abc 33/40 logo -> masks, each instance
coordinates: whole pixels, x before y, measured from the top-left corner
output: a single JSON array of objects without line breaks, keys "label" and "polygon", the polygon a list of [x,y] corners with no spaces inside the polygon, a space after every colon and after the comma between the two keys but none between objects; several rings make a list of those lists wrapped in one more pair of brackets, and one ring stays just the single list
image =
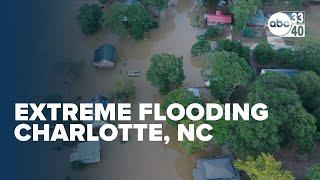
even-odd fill
[{"label": "abc 33/40 logo", "polygon": [[276,13],[271,16],[270,17],[268,21],[268,27],[271,33],[277,36],[284,37],[305,37],[305,12],[303,11],[282,11]]}]

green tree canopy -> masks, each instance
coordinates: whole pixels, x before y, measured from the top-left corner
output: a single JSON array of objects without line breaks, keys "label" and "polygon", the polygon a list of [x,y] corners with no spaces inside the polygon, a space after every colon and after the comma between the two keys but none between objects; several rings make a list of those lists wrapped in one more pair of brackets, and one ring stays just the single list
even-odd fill
[{"label": "green tree canopy", "polygon": [[250,123],[243,121],[232,122],[222,121],[215,124],[213,133],[219,144],[228,144],[238,154],[242,156],[247,155],[256,155],[262,152],[268,152],[272,153],[277,151],[280,147],[294,141],[299,147],[299,153],[306,153],[311,150],[315,141],[315,129],[316,127],[314,118],[303,109],[299,95],[295,92],[296,88],[288,76],[272,73],[268,73],[257,78],[249,88],[249,93],[247,99],[249,104],[263,103],[267,105],[268,109],[268,119],[264,121],[256,121],[252,120]]},{"label": "green tree canopy", "polygon": [[208,41],[204,39],[201,39],[193,45],[192,44],[191,53],[192,56],[196,56],[203,55],[209,52],[210,52],[211,49],[209,41]]},{"label": "green tree canopy", "polygon": [[264,64],[268,63],[272,61],[274,57],[274,53],[275,53],[271,46],[268,42],[263,41],[258,45],[255,48],[253,52],[254,57],[256,61],[262,64]]},{"label": "green tree canopy", "polygon": [[[320,93],[319,95],[320,89],[320,76],[319,76],[315,73],[312,71],[305,71],[300,73],[294,77],[294,81],[298,89],[298,93],[300,96],[302,100],[304,107],[310,112],[314,110],[318,107],[320,107],[320,103],[318,104],[316,103],[317,97],[320,97]],[[313,106],[309,106],[312,104],[314,104]]]},{"label": "green tree canopy", "polygon": [[257,11],[262,4],[261,0],[234,0],[232,1],[231,12],[232,12],[234,16],[233,17],[235,21],[235,28],[239,30],[244,28],[247,24],[247,23],[253,15],[254,16]]},{"label": "green tree canopy", "polygon": [[153,86],[158,87],[161,94],[165,94],[169,92],[169,91],[181,86],[185,77],[183,69],[183,57],[177,57],[173,54],[162,53],[160,54],[155,54],[151,59],[151,65],[146,75],[147,76],[147,80],[150,81]]},{"label": "green tree canopy", "polygon": [[139,40],[143,39],[145,33],[150,31],[153,28],[158,27],[158,22],[150,15],[148,13],[144,7],[143,5],[138,4],[136,5],[132,5],[128,7],[127,12],[128,26],[128,30],[130,34],[134,39]]},{"label": "green tree canopy", "polygon": [[[163,102],[161,105],[161,107],[162,111],[166,111],[166,110],[170,104],[177,103],[178,103],[185,107],[185,108],[191,104],[193,103],[197,103],[202,104],[202,102],[200,98],[195,96],[192,92],[186,89],[182,88],[178,88],[169,92],[168,94],[163,97]],[[180,122],[172,121],[168,119],[166,122],[170,125],[177,127],[177,124]],[[178,110],[174,108],[173,112],[174,116],[178,114]]]},{"label": "green tree canopy", "polygon": [[144,6],[154,8],[159,12],[164,9],[168,7],[168,4],[169,0],[141,0],[141,2]]},{"label": "green tree canopy", "polygon": [[217,50],[220,51],[225,51],[234,52],[238,53],[240,57],[244,58],[249,61],[250,51],[249,47],[247,47],[243,46],[240,42],[237,42],[226,39],[219,41],[218,42],[218,46]]},{"label": "green tree canopy", "polygon": [[132,101],[133,100],[135,96],[136,90],[133,80],[127,78],[122,75],[118,76],[115,87],[115,95],[118,102]]},{"label": "green tree canopy", "polygon": [[118,36],[123,37],[126,35],[127,35],[127,30],[125,25],[124,20],[126,16],[127,8],[127,6],[121,3],[113,3],[109,9],[107,10],[103,16],[103,25],[111,31],[117,34]]},{"label": "green tree canopy", "polygon": [[287,48],[283,49],[281,49],[275,52],[275,56],[274,58],[277,63],[281,65],[288,66],[292,66],[294,57],[294,51],[291,50],[293,49]]},{"label": "green tree canopy", "polygon": [[78,11],[77,18],[78,24],[80,25],[81,29],[82,32],[86,34],[92,34],[98,30],[100,28],[101,24],[101,18],[103,14],[103,13],[99,4],[89,4],[85,3],[87,4],[82,5]]},{"label": "green tree canopy", "polygon": [[276,180],[280,179],[285,180],[293,180],[295,179],[291,172],[283,169],[281,163],[282,162],[277,161],[272,155],[263,153],[256,158],[248,157],[246,161],[238,160],[234,163],[237,169],[245,171],[252,180]]},{"label": "green tree canopy", "polygon": [[311,70],[320,75],[320,65],[319,61],[320,57],[320,46],[315,44],[313,44],[299,50],[295,53],[295,58],[293,63],[299,68],[303,70]]},{"label": "green tree canopy", "polygon": [[316,180],[320,179],[320,164],[316,164],[312,166],[308,169],[307,174],[307,180]]},{"label": "green tree canopy", "polygon": [[253,74],[250,67],[245,59],[239,57],[237,53],[233,52],[221,51],[216,51],[218,52],[208,53],[209,69],[209,78],[211,82],[211,86],[210,84],[212,94],[220,100],[228,100],[234,90],[238,86],[245,86],[249,81],[252,78]]}]

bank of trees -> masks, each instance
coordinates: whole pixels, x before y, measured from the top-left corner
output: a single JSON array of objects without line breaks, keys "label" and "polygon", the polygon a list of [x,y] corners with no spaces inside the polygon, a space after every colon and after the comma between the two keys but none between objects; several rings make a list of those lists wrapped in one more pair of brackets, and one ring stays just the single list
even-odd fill
[{"label": "bank of trees", "polygon": [[316,164],[312,166],[308,169],[307,174],[307,180],[315,180],[320,179],[320,164]]},{"label": "bank of trees", "polygon": [[[92,34],[98,30],[101,26],[101,24],[106,28],[115,33],[121,37],[123,37],[129,34],[133,39],[140,40],[144,38],[145,33],[149,32],[150,30],[159,26],[158,21],[155,17],[155,14],[159,14],[161,10],[165,9],[168,5],[168,0],[144,0],[140,3],[136,3],[132,5],[127,5],[123,3],[116,2],[112,4],[110,8],[103,13],[100,4],[85,4],[80,7],[77,17],[77,19],[83,33],[88,34]],[[101,4],[105,4],[109,1],[101,0]]]},{"label": "bank of trees", "polygon": [[101,9],[101,6],[97,4],[89,4],[85,3],[87,4],[82,5],[78,11],[77,18],[77,20],[82,32],[85,34],[92,34],[96,32],[101,26],[101,20],[103,13]]},{"label": "bank of trees", "polygon": [[257,158],[249,157],[244,161],[240,160],[235,161],[235,166],[237,169],[245,171],[248,176],[253,180],[261,180],[274,179],[293,180],[295,179],[291,172],[283,169],[281,162],[277,161],[272,155],[263,153],[262,154],[256,157]]},{"label": "bank of trees", "polygon": [[293,143],[297,144],[299,153],[303,154],[311,151],[316,140],[317,135],[316,124],[316,119],[303,108],[299,95],[296,92],[296,88],[290,77],[284,75],[273,73],[268,73],[257,78],[249,87],[249,93],[247,97],[248,103],[253,104],[264,102],[268,107],[268,111],[269,113],[268,120],[262,122],[252,121],[249,123],[241,121],[237,122],[227,122],[223,121],[215,124],[213,133],[216,137],[218,143],[227,144],[239,154],[243,156],[250,155],[256,155],[262,152],[274,153],[281,147],[289,143]]}]

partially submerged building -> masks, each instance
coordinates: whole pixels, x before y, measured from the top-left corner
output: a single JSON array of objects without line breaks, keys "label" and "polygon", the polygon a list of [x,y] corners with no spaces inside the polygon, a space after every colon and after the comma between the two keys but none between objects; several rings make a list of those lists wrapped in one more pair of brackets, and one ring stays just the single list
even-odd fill
[{"label": "partially submerged building", "polygon": [[232,22],[232,16],[230,15],[225,15],[220,11],[216,11],[216,13],[214,14],[204,14],[204,18],[208,26],[223,25],[230,25]]},{"label": "partially submerged building", "polygon": [[300,71],[297,69],[262,69],[260,73],[260,75],[261,75],[265,74],[269,72],[273,72],[282,74],[290,76],[292,76],[298,73]]},{"label": "partially submerged building", "polygon": [[268,21],[268,19],[269,18],[265,17],[263,10],[258,10],[255,16],[252,17],[247,24],[250,26],[263,26],[267,25]]},{"label": "partially submerged building", "polygon": [[200,92],[198,88],[188,88],[187,90],[193,93],[195,95],[193,96],[200,97]]},{"label": "partially submerged building", "polygon": [[217,158],[209,158],[201,159],[197,160],[197,166],[193,171],[193,179],[196,180],[241,180],[241,178],[239,174],[239,171],[233,166],[232,159],[229,157],[219,157]]},{"label": "partially submerged building", "polygon": [[98,141],[87,142],[79,143],[77,147],[72,150],[74,151],[70,154],[70,158],[69,161],[71,162],[78,161],[85,164],[100,162],[100,142]]},{"label": "partially submerged building", "polygon": [[[101,103],[104,107],[105,108],[106,108],[109,102],[109,99],[107,97],[99,95],[97,95],[91,99],[91,102],[94,103]],[[109,123],[108,122],[103,120],[93,120],[91,121],[81,121],[85,124],[92,124],[93,128],[98,128],[104,125],[105,124]],[[93,112],[95,111],[93,108]],[[94,118],[94,113],[93,116]]]},{"label": "partially submerged building", "polygon": [[95,50],[94,55],[93,62],[94,66],[98,69],[113,69],[115,66],[116,54],[116,50],[112,45],[106,44],[104,44]]}]

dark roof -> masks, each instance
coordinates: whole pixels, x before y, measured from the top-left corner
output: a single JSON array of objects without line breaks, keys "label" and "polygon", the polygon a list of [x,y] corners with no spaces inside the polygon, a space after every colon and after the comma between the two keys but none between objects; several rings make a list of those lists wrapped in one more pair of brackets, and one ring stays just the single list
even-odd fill
[{"label": "dark roof", "polygon": [[240,180],[239,172],[233,166],[231,158],[227,157],[222,157],[220,158],[213,158],[201,159],[197,160],[197,168],[193,171],[194,180],[217,180],[215,179],[224,180]]},{"label": "dark roof", "polygon": [[292,76],[298,73],[300,71],[297,69],[262,69],[260,74],[263,74],[271,72],[278,73],[290,76]]},{"label": "dark roof", "polygon": [[99,62],[103,60],[105,60],[113,62],[115,61],[115,56],[116,50],[112,45],[106,44],[104,44],[99,47],[99,48],[95,50],[94,57],[94,62]]}]

